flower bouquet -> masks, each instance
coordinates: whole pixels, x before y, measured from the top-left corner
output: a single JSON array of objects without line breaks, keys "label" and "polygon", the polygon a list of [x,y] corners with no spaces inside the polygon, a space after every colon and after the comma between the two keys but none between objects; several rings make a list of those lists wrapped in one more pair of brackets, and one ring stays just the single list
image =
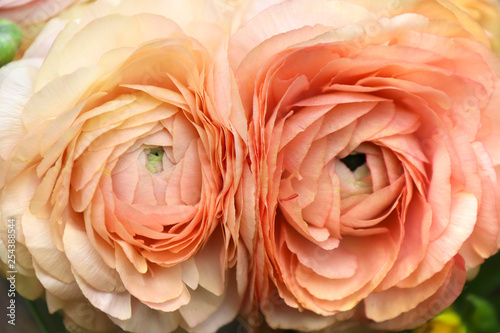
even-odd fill
[{"label": "flower bouquet", "polygon": [[419,332],[498,332],[498,256],[483,262],[498,251],[500,220],[500,7],[495,1],[399,0],[169,0],[28,1],[0,0],[0,58],[5,64],[0,70],[0,271],[7,279],[7,315],[1,325],[16,332],[25,323],[16,318],[16,292],[24,298],[45,331],[50,330],[39,312],[57,313],[69,332],[267,332],[283,330],[334,332],[378,332],[412,330]]}]

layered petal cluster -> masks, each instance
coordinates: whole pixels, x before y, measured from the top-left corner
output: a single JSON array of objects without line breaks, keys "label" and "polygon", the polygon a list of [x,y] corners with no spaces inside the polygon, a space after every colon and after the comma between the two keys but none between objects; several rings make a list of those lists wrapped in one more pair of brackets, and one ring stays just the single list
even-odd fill
[{"label": "layered petal cluster", "polygon": [[463,288],[466,268],[477,266],[498,250],[499,212],[499,186],[495,169],[500,163],[499,149],[500,119],[497,109],[500,102],[499,60],[491,50],[491,41],[478,23],[448,1],[419,1],[397,2],[400,7],[390,7],[388,1],[321,1],[291,0],[268,7],[246,22],[230,39],[229,54],[249,122],[249,145],[254,181],[258,185],[257,198],[258,241],[255,256],[255,293],[261,309],[271,327],[312,330],[331,325],[365,324],[374,328],[397,330],[418,326],[452,303]]},{"label": "layered petal cluster", "polygon": [[[2,98],[0,120],[2,131],[0,185],[3,244],[7,245],[7,218],[15,218],[18,236],[18,272],[26,279],[40,281],[22,293],[27,297],[36,298],[44,287],[50,311],[64,310],[69,329],[80,331],[109,331],[119,327],[130,332],[169,332],[181,327],[190,332],[210,332],[233,320],[240,309],[247,289],[248,256],[251,250],[252,211],[244,212],[243,199],[253,200],[252,182],[243,183],[242,174],[250,172],[246,166],[246,121],[224,48],[224,30],[209,10],[197,11],[200,1],[152,1],[99,2],[78,20],[71,21],[59,34],[45,60],[34,58],[12,63],[0,71]],[[240,239],[240,228],[248,228],[247,239]],[[2,262],[8,263],[2,250]]]}]

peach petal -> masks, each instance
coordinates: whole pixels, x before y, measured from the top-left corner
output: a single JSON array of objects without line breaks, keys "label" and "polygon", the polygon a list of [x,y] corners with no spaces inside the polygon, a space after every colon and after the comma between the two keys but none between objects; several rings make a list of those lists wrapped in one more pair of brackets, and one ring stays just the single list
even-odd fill
[{"label": "peach petal", "polygon": [[[177,298],[181,295],[184,285],[182,282],[181,271],[181,267],[160,267],[154,264],[148,265],[148,271],[143,274],[139,273],[130,262],[120,247],[116,247],[116,259],[117,257],[116,269],[120,276],[124,285],[131,294],[143,301],[149,302],[160,303]],[[166,284],[170,288],[163,288]]]},{"label": "peach petal", "polygon": [[[91,230],[95,232],[105,241],[109,244],[111,243],[105,221],[105,210],[104,197],[101,188],[97,188],[95,194],[89,207],[84,212],[84,217],[86,228],[87,230]],[[108,264],[109,267],[109,261],[105,260]],[[113,259],[114,257],[114,249],[113,251]],[[110,267],[114,268],[114,265],[110,266]],[[93,238],[91,235],[90,237],[92,240]],[[102,252],[106,253],[107,251]]]},{"label": "peach petal", "polygon": [[[76,191],[93,192],[100,177],[95,178],[96,176],[100,176],[105,165],[106,161],[112,152],[113,148],[108,148],[102,150],[91,152],[87,151],[78,159],[75,162],[72,174],[71,181],[72,188]],[[85,168],[82,166],[85,165]]]},{"label": "peach petal", "polygon": [[318,180],[322,174],[322,170],[328,161],[325,160],[327,147],[327,140],[325,139],[314,141],[303,160],[308,162],[306,163],[302,163],[299,171],[300,175],[300,179],[296,178],[291,179],[292,186],[298,195],[298,202],[301,207],[305,207],[310,204],[315,200],[316,193],[319,186]]},{"label": "peach petal", "polygon": [[376,291],[383,291],[395,285],[410,275],[417,267],[424,257],[429,244],[429,231],[432,221],[432,210],[430,206],[419,193],[414,193],[413,197],[410,202],[405,212],[404,229],[404,233],[397,259],[391,269],[377,288]]},{"label": "peach petal", "polygon": [[375,140],[384,137],[389,137],[389,136],[414,133],[420,125],[420,116],[397,106],[396,107],[396,112],[394,117],[385,129],[375,135],[371,140]]},{"label": "peach petal", "polygon": [[114,270],[109,268],[104,262],[101,257],[92,246],[88,238],[84,229],[76,225],[76,221],[70,220],[65,227],[63,238],[65,253],[72,266],[72,271],[79,275],[81,281],[83,280],[91,288],[103,292],[111,292],[115,290],[123,290],[118,275]]},{"label": "peach petal", "polygon": [[339,224],[341,211],[340,210],[340,192],[335,190],[335,189],[340,187],[340,179],[335,175],[331,176],[324,170],[319,180],[318,192],[316,193],[316,197],[314,201],[302,210],[302,214],[304,219],[307,223],[319,228],[325,227],[336,237],[340,235]]},{"label": "peach petal", "polygon": [[92,245],[100,255],[106,265],[112,269],[115,269],[115,258],[113,244],[105,228],[104,221],[104,210],[100,196],[100,191],[97,197],[85,212],[83,218],[88,238]]},{"label": "peach petal", "polygon": [[141,225],[161,233],[164,229],[164,226],[171,226],[176,224],[189,222],[193,219],[196,212],[196,208],[192,206],[181,205],[163,206],[155,206],[140,204],[135,204],[129,205],[119,200],[115,201],[116,206],[115,210],[118,218],[124,223],[128,223],[131,225]]},{"label": "peach petal", "polygon": [[298,168],[300,173],[299,167],[304,161],[314,142],[314,139],[321,127],[321,122],[319,121],[313,124],[307,128],[307,130],[302,132],[295,137],[287,146],[288,154],[284,154],[283,158],[284,166],[291,172],[295,172]]},{"label": "peach petal", "polygon": [[470,235],[474,229],[474,224],[469,222],[475,220],[477,215],[478,205],[477,200],[472,193],[458,192],[452,196],[452,200],[449,225],[447,227],[439,238],[430,242],[425,256],[419,266],[410,276],[396,285],[401,288],[412,287],[427,279],[441,269],[446,262],[450,260],[458,251],[461,245]]},{"label": "peach petal", "polygon": [[415,328],[422,325],[427,321],[439,313],[444,309],[453,303],[462,291],[465,281],[465,270],[463,266],[463,261],[459,257],[455,257],[454,264],[446,280],[435,294],[423,302],[417,307],[403,314],[392,320],[388,321],[369,325],[375,329],[381,329],[398,330]]},{"label": "peach petal", "polygon": [[[345,250],[352,255],[357,256],[357,267],[363,267],[363,270],[359,270],[355,275],[349,278],[335,279],[330,279],[316,274],[307,268],[299,269],[295,272],[298,283],[302,286],[315,297],[329,301],[340,300],[349,296],[362,288],[365,284],[370,283],[374,288],[376,284],[376,280],[380,280],[383,274],[380,270],[385,266],[387,261],[391,255],[391,245],[385,244],[386,240],[382,237],[373,236],[365,240],[366,247],[363,249],[353,249],[354,244],[350,244]],[[344,238],[339,248],[344,248],[344,244],[350,243]],[[348,262],[351,261],[349,256]],[[366,296],[369,291],[365,292]]]},{"label": "peach petal", "polygon": [[321,117],[331,110],[332,106],[328,105],[326,106],[310,107],[301,109],[298,111],[293,111],[287,119],[284,124],[283,131],[280,142],[280,150],[287,145],[301,133],[307,130],[309,126],[318,121],[321,122]]},{"label": "peach petal", "polygon": [[110,183],[112,183],[112,189],[118,199],[128,204],[132,204],[134,200],[134,196],[139,178],[139,170],[137,165],[131,165],[137,163],[138,153],[129,153],[120,157],[111,173]]},{"label": "peach petal", "polygon": [[[316,139],[319,139],[324,136],[328,136],[330,142],[335,141],[329,138],[332,136],[338,137],[338,140],[345,140],[344,136],[339,133],[345,132],[349,128],[353,126],[357,126],[357,119],[366,114],[376,107],[379,103],[364,102],[359,103],[341,104],[333,107],[331,111],[323,117],[321,130],[317,133]],[[350,135],[344,135],[350,140],[352,140],[352,134]],[[337,154],[332,153],[328,156],[336,156]],[[353,129],[350,130],[354,133]]]},{"label": "peach petal", "polygon": [[109,292],[96,289],[87,283],[77,274],[75,274],[75,279],[83,294],[88,300],[94,306],[109,315],[119,319],[128,319],[131,315],[131,309],[130,302],[131,296],[129,292]]},{"label": "peach petal", "polygon": [[116,241],[114,241],[118,244],[115,246],[121,246],[121,248],[123,252],[127,258],[133,265],[137,271],[138,272],[142,274],[146,273],[148,269],[148,264],[146,260],[139,252],[138,250],[131,245],[123,241],[117,240]]},{"label": "peach petal", "polygon": [[450,181],[451,175],[451,164],[449,155],[443,146],[439,144],[438,148],[431,161],[433,168],[430,178],[431,179],[428,191],[427,199],[433,210],[433,222],[430,231],[430,241],[434,241],[441,235],[448,225],[450,218],[450,214],[452,202],[451,194],[451,185]]},{"label": "peach petal", "polygon": [[[51,210],[51,207],[47,207],[49,203],[52,191],[57,181],[61,171],[62,163],[62,157],[60,157],[52,167],[47,171],[43,177],[41,182],[37,188],[34,194],[29,197],[33,197],[32,198],[29,206],[31,211],[38,216],[43,217],[48,217],[49,213],[48,214],[47,210]],[[69,164],[67,168],[72,168]]]},{"label": "peach petal", "polygon": [[200,201],[200,196],[202,180],[202,175],[198,155],[196,142],[193,140],[186,152],[182,162],[182,173],[179,185],[180,187],[180,193],[182,201],[187,205],[193,205]]},{"label": "peach petal", "polygon": [[[272,37],[268,40],[259,45],[256,49],[247,54],[245,52],[246,45],[243,38],[237,32],[231,39],[231,46],[229,50],[229,58],[231,66],[233,69],[238,68],[238,72],[236,79],[239,87],[246,89],[244,94],[240,92],[243,105],[249,118],[252,102],[252,94],[255,76],[262,64],[272,56],[281,51],[294,44],[294,40],[299,41],[303,40],[302,38],[314,37],[330,30],[330,28],[320,25],[309,26],[307,26],[288,33],[284,36],[277,35]],[[243,58],[245,58],[241,68],[238,67]],[[242,34],[253,33],[249,31]]]},{"label": "peach petal", "polygon": [[446,281],[449,277],[453,262],[450,262],[432,277],[421,284],[413,288],[402,288],[394,287],[378,293],[372,293],[364,299],[366,317],[377,322],[381,322],[393,319],[405,312],[410,311],[418,307],[419,304],[435,294]]},{"label": "peach petal", "polygon": [[172,300],[169,300],[162,303],[144,302],[143,303],[153,309],[158,310],[164,312],[173,312],[177,310],[181,307],[190,303],[191,297],[189,292],[185,286],[182,293],[179,297]]},{"label": "peach petal", "polygon": [[133,89],[144,92],[158,100],[162,101],[181,109],[189,109],[183,96],[179,93],[175,91],[161,87],[154,86],[150,85],[138,84],[121,84],[122,87]]},{"label": "peach petal", "polygon": [[482,188],[481,186],[482,193],[477,220],[477,222],[471,235],[463,245],[459,253],[464,257],[466,263],[466,267],[473,267],[483,262],[484,258],[491,256],[497,249],[497,245],[495,241],[498,237],[499,229],[498,223],[499,213],[497,206],[499,195],[498,190],[495,185],[497,182],[496,174],[494,173],[490,157],[485,150],[481,143],[475,142],[473,147],[480,169],[479,174],[481,178]]},{"label": "peach petal", "polygon": [[[132,206],[136,205],[149,206],[154,206],[158,205],[155,195],[155,190],[153,186],[153,180],[151,174],[144,165],[136,165],[130,168],[137,169],[138,177],[135,184],[133,199],[131,203]],[[133,181],[135,180],[132,176],[129,181]]]},{"label": "peach petal", "polygon": [[[312,243],[305,239],[300,239],[300,236],[294,231],[289,228],[285,228],[286,244],[291,251],[296,254],[300,263],[311,269],[316,273],[326,278],[333,279],[337,279],[350,278],[357,272],[358,266],[356,257],[343,249],[339,249],[335,248],[330,250],[325,250]],[[337,247],[339,243],[337,239]]]},{"label": "peach petal", "polygon": [[358,204],[342,211],[341,222],[344,226],[357,227],[370,226],[370,220],[376,220],[377,217],[381,215],[386,216],[393,211],[395,203],[397,203],[405,183],[405,179],[401,176],[396,182],[380,190],[369,195],[362,201]]}]

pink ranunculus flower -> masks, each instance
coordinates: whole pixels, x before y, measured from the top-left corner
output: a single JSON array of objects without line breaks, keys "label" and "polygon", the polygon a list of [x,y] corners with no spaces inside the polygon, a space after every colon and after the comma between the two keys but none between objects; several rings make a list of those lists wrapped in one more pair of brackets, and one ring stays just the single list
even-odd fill
[{"label": "pink ranunculus flower", "polygon": [[500,113],[500,61],[491,51],[489,38],[476,22],[447,1],[403,1],[391,7],[392,1],[328,1],[289,0],[269,7],[244,23],[230,40],[229,55],[249,122],[249,146],[254,180],[257,185],[258,240],[255,260],[255,294],[266,320],[272,327],[310,330],[363,324],[377,329],[396,330],[418,326],[452,303],[462,289],[467,268],[477,266],[498,250],[499,212],[499,187],[496,171],[500,162]]},{"label": "pink ranunculus flower", "polygon": [[[29,281],[39,280],[36,290],[26,290],[23,295],[35,298],[43,286],[50,311],[63,310],[68,328],[75,331],[111,331],[118,327],[133,332],[169,332],[181,327],[189,332],[211,332],[233,320],[244,304],[254,225],[253,208],[253,185],[246,166],[246,120],[226,56],[224,26],[210,1],[128,0],[116,2],[102,1],[95,4],[80,19],[69,22],[58,35],[46,58],[30,58],[11,63],[0,70],[0,141],[1,238],[4,247],[0,248],[3,272],[9,270],[6,255],[8,218],[16,218],[19,276]],[[28,288],[18,279],[19,291]]]}]

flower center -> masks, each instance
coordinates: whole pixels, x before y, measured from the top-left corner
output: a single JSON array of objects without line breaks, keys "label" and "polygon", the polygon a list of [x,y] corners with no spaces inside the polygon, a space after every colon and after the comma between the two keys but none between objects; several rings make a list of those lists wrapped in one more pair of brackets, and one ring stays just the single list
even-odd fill
[{"label": "flower center", "polygon": [[337,163],[335,170],[341,181],[341,197],[346,198],[355,195],[372,193],[372,182],[370,169],[366,163],[366,155],[362,153],[358,153],[354,152],[344,158],[339,160],[342,163]]},{"label": "flower center", "polygon": [[164,151],[162,147],[155,147],[151,148],[148,148],[144,149],[144,151],[147,157],[146,166],[149,171],[153,174],[155,174],[159,173],[163,171],[163,159]]},{"label": "flower center", "polygon": [[340,160],[342,162],[349,168],[351,172],[353,172],[358,168],[362,166],[366,163],[366,155],[361,153],[353,153]]}]

